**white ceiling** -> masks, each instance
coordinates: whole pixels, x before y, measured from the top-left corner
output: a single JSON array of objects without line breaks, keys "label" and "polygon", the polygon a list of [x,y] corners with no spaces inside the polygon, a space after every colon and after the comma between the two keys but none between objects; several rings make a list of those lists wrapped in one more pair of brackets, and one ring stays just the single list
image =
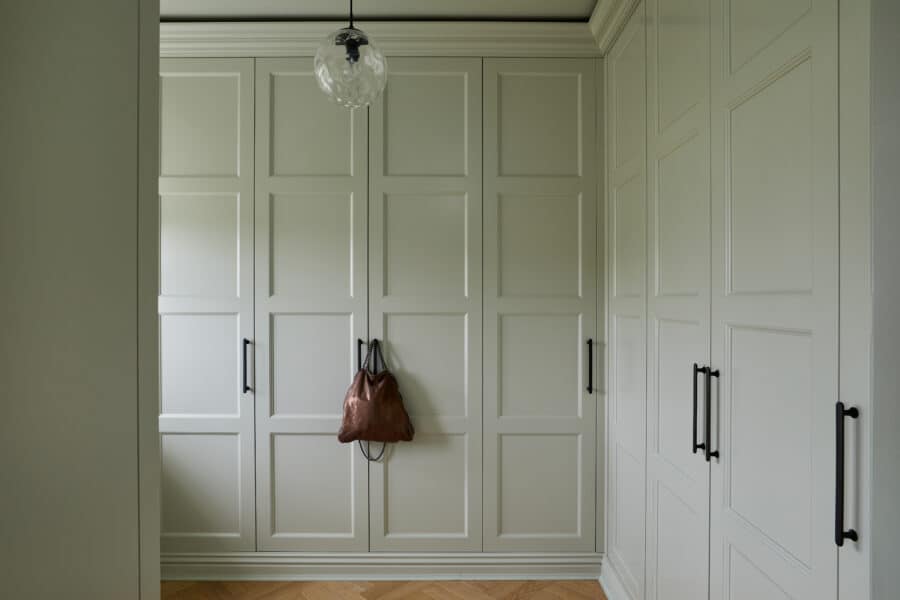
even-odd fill
[{"label": "white ceiling", "polygon": [[[587,21],[597,0],[354,0],[354,14],[362,21],[367,19],[390,20],[554,20]],[[341,20],[346,18],[349,0],[161,0],[161,17],[168,20],[265,19]]]}]

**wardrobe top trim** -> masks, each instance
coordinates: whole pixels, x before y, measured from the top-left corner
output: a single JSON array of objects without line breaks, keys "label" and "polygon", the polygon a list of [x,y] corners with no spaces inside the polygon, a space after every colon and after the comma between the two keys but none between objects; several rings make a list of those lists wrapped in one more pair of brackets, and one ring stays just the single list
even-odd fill
[{"label": "wardrobe top trim", "polygon": [[591,32],[596,41],[600,53],[605,56],[610,50],[627,23],[630,17],[639,4],[641,0],[598,0],[588,24]]},{"label": "wardrobe top trim", "polygon": [[[364,24],[366,32],[373,36],[387,56],[563,57],[599,57],[601,52],[587,23],[477,22],[372,22]],[[164,58],[175,57],[273,57],[312,56],[321,40],[332,31],[347,24],[342,22],[209,22],[205,23],[160,23],[160,56]]]}]

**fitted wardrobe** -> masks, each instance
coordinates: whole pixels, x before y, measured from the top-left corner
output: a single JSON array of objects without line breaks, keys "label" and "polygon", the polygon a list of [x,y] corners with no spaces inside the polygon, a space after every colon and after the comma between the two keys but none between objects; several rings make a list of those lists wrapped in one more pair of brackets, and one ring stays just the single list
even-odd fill
[{"label": "fitted wardrobe", "polygon": [[[841,241],[854,253],[855,231],[839,236],[839,225],[856,201],[849,193],[839,204],[839,13],[837,0],[767,1],[645,0],[637,3],[606,56],[609,398],[607,540],[607,581],[625,597],[673,600],[768,598],[803,600],[870,597],[855,581],[861,559],[862,494],[868,479],[859,462],[864,451],[857,404],[866,401],[865,388],[841,388],[838,377],[856,378],[857,354],[838,345],[841,321],[860,327],[858,286],[864,284],[868,257],[851,255],[847,270],[840,268]],[[842,306],[842,295],[858,301]]]},{"label": "fitted wardrobe", "polygon": [[[348,110],[330,103],[315,85],[311,57],[169,57],[161,60],[160,277],[162,544],[164,577],[316,573],[369,572],[378,553],[386,557],[379,573],[416,553],[440,553],[434,562],[456,572],[467,554],[493,558],[496,572],[598,573],[598,488],[600,418],[598,327],[599,178],[597,93],[599,60],[590,56],[540,58],[422,57],[390,56],[386,93],[368,109]],[[390,445],[380,462],[367,462],[356,445],[337,442],[343,398],[369,339],[381,340],[417,432],[413,442]]]}]

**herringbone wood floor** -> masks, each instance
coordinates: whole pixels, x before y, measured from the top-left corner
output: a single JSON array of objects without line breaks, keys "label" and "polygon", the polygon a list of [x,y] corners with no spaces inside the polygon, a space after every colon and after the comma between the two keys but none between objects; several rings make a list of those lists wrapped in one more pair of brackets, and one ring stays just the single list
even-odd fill
[{"label": "herringbone wood floor", "polygon": [[162,600],[412,600],[416,599],[427,600],[607,600],[596,581],[391,581],[361,582],[162,582]]}]

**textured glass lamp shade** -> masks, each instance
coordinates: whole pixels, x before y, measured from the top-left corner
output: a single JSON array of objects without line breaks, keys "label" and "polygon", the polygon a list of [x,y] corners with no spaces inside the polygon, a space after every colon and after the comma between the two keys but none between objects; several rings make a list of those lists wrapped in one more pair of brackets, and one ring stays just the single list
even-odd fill
[{"label": "textured glass lamp shade", "polygon": [[357,29],[351,27],[338,30],[325,38],[317,50],[314,61],[314,69],[317,82],[322,91],[338,104],[351,108],[366,106],[376,99],[383,90],[387,79],[387,64],[384,56],[365,33]]}]

